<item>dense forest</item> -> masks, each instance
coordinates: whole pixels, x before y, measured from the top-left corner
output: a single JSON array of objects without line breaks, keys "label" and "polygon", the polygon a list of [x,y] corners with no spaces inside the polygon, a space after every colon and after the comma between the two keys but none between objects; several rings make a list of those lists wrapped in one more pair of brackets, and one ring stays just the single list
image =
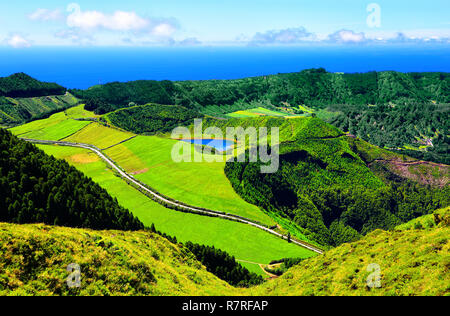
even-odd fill
[{"label": "dense forest", "polygon": [[[280,146],[280,168],[275,174],[261,174],[261,162],[227,162],[225,172],[233,187],[246,201],[259,206],[268,212],[277,214],[289,219],[301,228],[304,235],[322,245],[336,246],[346,242],[353,241],[376,229],[390,229],[397,225],[450,204],[450,189],[448,185],[438,186],[429,186],[412,181],[406,176],[391,171],[376,164],[371,164],[370,169],[366,162],[368,157],[375,154],[371,150],[378,154],[379,149],[367,144],[367,149],[357,148],[350,137],[303,137],[301,130],[295,140],[282,142]],[[431,178],[448,177],[448,170],[443,174],[433,169],[428,171],[422,167],[410,171],[414,173],[421,172]],[[387,159],[403,159],[390,153]]]},{"label": "dense forest", "polygon": [[169,81],[142,81],[136,81],[124,83],[114,82],[99,86],[94,86],[87,90],[79,90],[77,89],[71,90],[72,94],[86,101],[86,110],[93,111],[97,114],[104,114],[115,110],[121,108],[152,103],[162,104],[166,105],[175,104],[174,99],[176,95],[175,84]]},{"label": "dense forest", "polygon": [[6,130],[0,128],[0,190],[2,197],[0,201],[0,222],[23,223],[43,223],[61,226],[102,229],[138,230],[144,228],[142,223],[127,210],[120,206],[107,192],[89,178],[66,162],[47,155],[33,145],[19,139]]},{"label": "dense forest", "polygon": [[55,83],[48,83],[39,81],[23,73],[18,73],[12,75],[8,77],[4,77],[0,78],[0,96],[6,97],[19,98],[39,97],[43,96],[58,95],[62,95],[66,93],[67,89]]},{"label": "dense forest", "polygon": [[379,146],[402,151],[406,154],[429,161],[448,163],[448,115],[450,99],[450,74],[437,72],[429,73],[401,73],[392,71],[346,74],[326,72],[323,68],[306,70],[296,73],[282,74],[233,80],[184,81],[179,82],[161,81],[139,81],[123,83],[117,82],[93,87],[87,90],[71,90],[74,95],[87,101],[88,109],[100,114],[137,104],[155,103],[180,105],[204,114],[220,117],[229,112],[261,106],[268,107],[290,107],[296,113],[299,105],[305,105],[316,110],[325,110],[333,115],[326,115],[330,123],[344,130],[349,131]]},{"label": "dense forest", "polygon": [[107,121],[120,128],[139,134],[153,134],[157,132],[169,132],[179,126],[188,126],[192,124],[194,119],[203,116],[193,110],[178,106],[150,104],[143,106],[136,106],[111,112],[104,117]]},{"label": "dense forest", "polygon": [[450,141],[448,134],[450,127],[450,122],[449,118],[450,110],[449,104],[428,104],[412,103],[407,105],[391,106],[387,105],[371,106],[358,106],[342,105],[330,107],[326,110],[337,112],[336,116],[331,117],[328,122],[344,131],[349,132],[373,144],[383,148],[398,149],[410,156],[420,159],[450,164],[450,157],[449,153]]},{"label": "dense forest", "polygon": [[92,103],[90,109],[99,114],[105,113],[118,108],[128,107],[130,103],[141,104],[153,103],[181,105],[190,108],[194,108],[200,111],[204,108],[210,106],[227,106],[235,104],[246,104],[256,101],[270,104],[275,106],[304,104],[308,106],[321,107],[337,104],[359,105],[380,104],[405,104],[412,101],[424,103],[429,103],[433,101],[439,103],[450,103],[450,73],[420,73],[376,72],[349,74],[328,73],[324,69],[320,68],[295,73],[231,80],[183,81],[179,82],[161,81],[138,81],[123,83],[116,82],[94,87],[87,90],[70,90],[74,95]]}]

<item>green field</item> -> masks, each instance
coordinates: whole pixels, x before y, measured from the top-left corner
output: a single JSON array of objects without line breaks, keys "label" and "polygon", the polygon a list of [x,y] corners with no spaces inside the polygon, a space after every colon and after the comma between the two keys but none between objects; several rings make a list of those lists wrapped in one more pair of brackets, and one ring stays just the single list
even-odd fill
[{"label": "green field", "polygon": [[91,144],[96,146],[101,149],[109,147],[119,143],[134,136],[134,134],[103,126],[98,123],[92,123],[71,136],[63,140],[65,141]]},{"label": "green field", "polygon": [[[112,196],[117,198],[120,204],[133,212],[145,225],[149,226],[154,223],[157,229],[170,235],[175,236],[181,241],[190,241],[201,244],[211,245],[228,252],[238,259],[261,263],[267,263],[273,260],[288,257],[311,257],[313,253],[301,247],[291,244],[254,227],[247,225],[230,221],[175,211],[165,208],[146,197],[114,175],[96,155],[84,149],[41,145],[39,147],[47,153],[61,159],[65,159],[107,190]],[[247,264],[243,264],[254,271],[258,271],[258,267],[252,267]]]},{"label": "green field", "polygon": [[91,122],[68,119],[64,111],[51,116],[50,118],[36,121],[10,129],[11,132],[17,136],[34,139],[49,140],[60,140],[71,135],[91,123]]},{"label": "green field", "polygon": [[237,111],[226,115],[229,117],[235,118],[239,118],[254,117],[265,116],[282,117],[291,116],[291,114],[279,111],[270,110],[262,107],[252,109]]},{"label": "green field", "polygon": [[[275,225],[274,221],[257,207],[244,201],[235,192],[224,173],[225,162],[175,163],[171,157],[172,147],[177,141],[166,138],[151,136],[140,136],[113,147],[104,152],[128,172],[165,195],[185,203],[214,210],[226,212],[246,217],[268,225]],[[106,148],[134,136],[134,134],[103,126],[95,122],[79,121],[69,118],[66,113],[60,112],[47,119],[36,121],[11,129],[14,134],[21,137],[48,140],[61,140],[95,145],[100,148]],[[70,112],[81,114],[86,113],[78,107]]]},{"label": "green field", "polygon": [[171,153],[172,147],[177,141],[165,138],[153,136],[139,136],[104,152],[129,173],[135,174],[135,177],[154,188],[163,194],[192,205],[242,216],[274,226],[274,221],[257,207],[244,201],[234,190],[224,173],[225,162],[185,162],[177,163],[172,160]]},{"label": "green field", "polygon": [[84,109],[85,105],[83,104],[76,106],[68,109],[64,111],[67,117],[75,119],[76,118],[95,118],[100,116],[98,114],[97,116],[94,112],[88,111]]}]

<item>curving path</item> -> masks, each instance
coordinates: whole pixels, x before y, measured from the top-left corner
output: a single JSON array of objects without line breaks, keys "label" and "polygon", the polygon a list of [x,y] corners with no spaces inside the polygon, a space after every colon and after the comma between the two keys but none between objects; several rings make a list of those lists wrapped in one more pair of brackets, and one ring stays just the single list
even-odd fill
[{"label": "curving path", "polygon": [[[216,211],[203,209],[183,204],[179,202],[173,201],[150,189],[141,183],[132,176],[123,170],[110,158],[103,153],[100,149],[95,146],[88,144],[67,142],[61,141],[40,140],[24,138],[20,139],[33,143],[48,145],[58,145],[63,146],[76,147],[90,150],[96,154],[116,171],[120,174],[121,177],[126,179],[136,187],[151,195],[159,202],[196,214],[217,217],[250,225],[288,241],[288,237],[281,234],[260,224],[249,219],[234,215],[221,213]],[[322,250],[305,242],[292,239],[290,242],[319,254],[323,254]]]}]

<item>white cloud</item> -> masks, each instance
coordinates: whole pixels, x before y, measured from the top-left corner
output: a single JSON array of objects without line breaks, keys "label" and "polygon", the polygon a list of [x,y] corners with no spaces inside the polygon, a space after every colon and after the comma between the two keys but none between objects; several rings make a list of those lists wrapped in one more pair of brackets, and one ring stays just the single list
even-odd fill
[{"label": "white cloud", "polygon": [[43,22],[61,20],[63,19],[63,15],[60,10],[52,10],[39,8],[39,9],[28,15],[28,18],[34,21],[45,21]]},{"label": "white cloud", "polygon": [[97,29],[102,29],[112,31],[127,31],[137,33],[147,33],[155,36],[164,37],[169,37],[177,31],[178,27],[177,23],[171,19],[153,19],[141,17],[137,13],[130,11],[116,11],[112,14],[108,14],[98,11],[82,11],[78,4],[70,4],[67,9],[70,13],[67,19],[67,25],[72,28],[78,28],[87,31],[91,31]]},{"label": "white cloud", "polygon": [[176,29],[176,27],[175,26],[170,24],[171,23],[160,23],[153,27],[153,28],[151,32],[153,35],[161,37],[168,37],[175,33]]},{"label": "white cloud", "polygon": [[67,25],[70,27],[85,29],[89,29],[102,28],[110,30],[123,31],[136,31],[141,30],[149,26],[149,21],[139,17],[136,13],[132,12],[117,11],[110,15],[106,15],[97,11],[89,11],[85,12],[75,13],[68,16],[67,21]]},{"label": "white cloud", "polygon": [[362,43],[367,41],[367,39],[364,33],[363,32],[359,33],[354,32],[354,31],[342,29],[328,36],[328,40],[332,42],[343,43]]},{"label": "white cloud", "polygon": [[262,33],[256,33],[250,41],[250,44],[254,44],[258,45],[260,44],[264,45],[271,44],[292,44],[299,43],[312,40],[315,38],[314,34],[310,33],[303,26],[298,28],[290,28],[282,30],[272,30]]},{"label": "white cloud", "polygon": [[31,47],[31,45],[30,41],[29,41],[20,35],[18,34],[12,34],[6,39],[6,43],[10,46],[14,48],[26,48]]}]

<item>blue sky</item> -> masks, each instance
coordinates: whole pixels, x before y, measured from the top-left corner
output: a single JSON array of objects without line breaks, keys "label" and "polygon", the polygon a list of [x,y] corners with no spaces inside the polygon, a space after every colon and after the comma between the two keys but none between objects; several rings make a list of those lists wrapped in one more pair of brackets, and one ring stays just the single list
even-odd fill
[{"label": "blue sky", "polygon": [[450,0],[381,0],[377,1],[349,0],[215,0],[104,0],[92,1],[80,0],[75,2],[60,0],[16,0],[0,2],[0,45],[21,48],[40,46],[94,45],[99,46],[182,46],[203,45],[207,46],[266,45],[363,45],[389,45],[409,43],[419,45],[426,43],[450,44]]}]

